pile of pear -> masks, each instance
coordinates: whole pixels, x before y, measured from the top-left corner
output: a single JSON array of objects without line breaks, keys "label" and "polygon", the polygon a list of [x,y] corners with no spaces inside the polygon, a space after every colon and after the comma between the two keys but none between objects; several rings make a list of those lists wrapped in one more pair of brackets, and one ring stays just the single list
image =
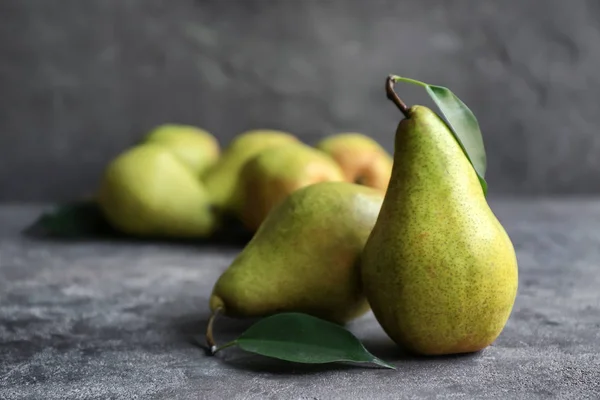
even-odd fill
[{"label": "pile of pear", "polygon": [[[387,335],[403,349],[423,356],[476,352],[494,343],[507,323],[517,295],[518,271],[516,254],[510,238],[488,204],[476,172],[446,123],[433,110],[423,106],[408,107],[396,130],[393,157],[369,137],[355,133],[332,135],[309,147],[289,132],[257,130],[237,135],[221,153],[215,137],[195,127],[160,126],[137,145],[120,155],[106,169],[97,199],[108,220],[121,231],[137,236],[209,237],[225,215],[235,215],[254,235],[215,283],[208,303],[212,313],[237,318],[263,317],[282,312],[302,312],[343,325],[371,311]],[[212,317],[206,336],[213,347]]]},{"label": "pile of pear", "polygon": [[140,141],[111,160],[104,170],[96,195],[97,202],[107,221],[118,231],[127,235],[145,238],[196,239],[208,239],[233,218],[239,220],[252,234],[256,231],[274,206],[282,202],[288,195],[301,188],[320,182],[357,182],[384,192],[391,173],[392,159],[389,153],[370,137],[359,133],[343,133],[330,135],[313,146],[304,143],[292,133],[275,130],[252,130],[236,135],[223,150],[215,137],[207,131],[195,126],[177,124],[163,124],[147,133]]}]

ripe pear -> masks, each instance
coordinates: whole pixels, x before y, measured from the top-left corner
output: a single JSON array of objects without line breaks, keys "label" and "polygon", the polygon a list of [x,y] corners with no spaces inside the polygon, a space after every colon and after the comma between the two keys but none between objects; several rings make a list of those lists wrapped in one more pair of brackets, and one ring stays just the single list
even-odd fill
[{"label": "ripe pear", "polygon": [[361,269],[364,289],[375,316],[387,334],[397,343],[408,350],[423,355],[437,355],[476,352],[493,343],[503,329],[511,313],[518,287],[518,273],[517,260],[510,238],[488,205],[475,171],[448,127],[436,113],[422,105],[404,109],[407,117],[399,123],[396,131],[394,161],[392,176],[378,219],[363,251]]},{"label": "ripe pear", "polygon": [[345,182],[323,182],[299,189],[275,207],[247,245],[215,284],[210,299],[210,307],[214,314],[218,311],[230,317],[261,317],[280,312],[292,311],[306,313],[338,323],[344,323],[361,315],[368,311],[368,304],[361,290],[358,258],[377,217],[383,198],[383,193],[374,189]]},{"label": "ripe pear", "polygon": [[145,143],[133,147],[116,157],[105,169],[97,196],[98,204],[110,224],[116,229],[127,234],[141,237],[202,238],[209,236],[216,227],[216,221],[210,207],[209,197],[205,189],[193,172],[165,147],[154,143]]},{"label": "ripe pear", "polygon": [[205,185],[211,197],[211,201],[215,208],[225,212],[233,212],[240,206],[241,202],[239,191],[239,177],[241,169],[246,162],[263,150],[281,145],[300,141],[291,134],[282,131],[272,130],[253,130],[238,135],[227,147],[224,151],[219,161],[211,168],[206,173],[203,179]]},{"label": "ripe pear", "polygon": [[318,142],[315,147],[329,154],[341,167],[344,172],[347,181],[361,184],[385,191],[386,190],[390,179],[393,161],[391,155],[378,143],[373,139],[365,135],[358,133],[350,132],[348,133],[342,133],[330,136]]},{"label": "ripe pear", "polygon": [[272,208],[278,204],[290,194],[301,188],[318,182],[339,181],[344,181],[343,172],[333,159],[322,152],[299,142],[272,148],[263,151],[246,163],[240,174],[240,184],[243,200],[239,213],[240,219],[250,231],[254,231],[258,228]]},{"label": "ripe pear", "polygon": [[217,162],[220,152],[220,147],[218,142],[215,137],[208,132],[204,130],[194,126],[178,124],[163,124],[153,129],[144,137],[143,142],[156,143],[161,145],[173,152],[176,157],[185,165],[192,170],[196,177],[200,177],[206,170]]}]

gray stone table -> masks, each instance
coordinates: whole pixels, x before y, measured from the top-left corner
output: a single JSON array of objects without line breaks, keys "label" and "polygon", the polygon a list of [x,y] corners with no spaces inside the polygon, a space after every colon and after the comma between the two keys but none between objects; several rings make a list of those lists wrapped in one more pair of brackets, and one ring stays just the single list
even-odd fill
[{"label": "gray stone table", "polygon": [[[92,241],[73,242],[47,241],[22,236],[18,232],[41,212],[39,207],[5,206],[0,209],[0,399],[308,399],[535,398],[600,398],[600,200],[496,200],[491,203],[514,241],[520,265],[520,292],[510,320],[496,343],[478,354],[456,357],[416,358],[403,355],[382,331],[370,313],[349,326],[373,353],[397,365],[397,371],[344,365],[308,366],[281,362],[230,349],[215,357],[209,357],[189,339],[204,330],[208,315],[207,302],[212,284],[240,249],[181,244]],[[218,322],[218,336],[222,342],[241,332],[250,322],[221,318]]]}]

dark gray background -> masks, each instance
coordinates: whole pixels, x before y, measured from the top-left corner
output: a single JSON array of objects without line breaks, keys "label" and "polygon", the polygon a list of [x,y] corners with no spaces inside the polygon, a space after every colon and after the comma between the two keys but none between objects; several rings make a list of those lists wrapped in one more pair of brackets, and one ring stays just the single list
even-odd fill
[{"label": "dark gray background", "polygon": [[[391,150],[394,129],[400,116],[381,89],[386,75],[392,72],[449,87],[470,106],[480,120],[488,153],[488,179],[492,194],[587,194],[600,192],[600,1],[522,0],[518,2],[422,0],[389,1],[281,0],[162,1],[152,0],[0,0],[0,201],[66,200],[93,191],[105,163],[136,140],[150,127],[165,122],[192,123],[213,131],[224,145],[235,134],[250,128],[265,127],[287,129],[309,142],[336,131],[355,130],[370,134]],[[403,97],[410,103],[425,101],[417,89],[402,87]]]}]

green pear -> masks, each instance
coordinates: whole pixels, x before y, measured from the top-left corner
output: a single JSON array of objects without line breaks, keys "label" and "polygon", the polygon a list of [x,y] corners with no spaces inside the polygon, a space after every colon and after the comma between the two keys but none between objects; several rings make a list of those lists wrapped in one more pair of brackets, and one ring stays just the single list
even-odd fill
[{"label": "green pear", "polygon": [[220,147],[218,142],[215,137],[208,132],[204,130],[194,126],[178,124],[163,124],[155,128],[144,137],[143,142],[156,143],[162,145],[174,153],[187,167],[191,169],[198,178],[209,168],[217,162],[220,152]]},{"label": "green pear", "polygon": [[369,307],[361,289],[358,259],[377,217],[383,198],[383,193],[371,188],[344,182],[323,182],[299,189],[274,208],[248,244],[216,282],[210,298],[210,307],[214,314],[218,312],[231,317],[260,317],[279,312],[293,311],[306,313],[338,323],[344,323],[365,313]]},{"label": "green pear", "polygon": [[239,178],[240,172],[244,164],[250,159],[265,149],[293,142],[300,142],[297,138],[291,134],[285,132],[274,130],[252,130],[239,135],[227,146],[218,162],[206,172],[203,181],[211,197],[211,201],[215,208],[227,212],[234,212],[241,204],[239,189]]},{"label": "green pear", "polygon": [[476,352],[493,343],[503,329],[510,315],[516,296],[518,284],[517,259],[510,238],[488,205],[475,171],[448,127],[436,113],[422,105],[404,109],[407,117],[400,122],[396,131],[394,161],[391,180],[378,219],[363,251],[361,269],[364,289],[375,316],[385,331],[396,343],[412,352],[425,355],[437,355]]},{"label": "green pear", "polygon": [[386,190],[390,179],[393,161],[391,156],[380,144],[370,137],[360,133],[349,132],[332,135],[318,142],[315,147],[330,155],[340,166],[344,172],[347,181],[361,184],[384,191]]},{"label": "green pear", "polygon": [[210,235],[216,227],[216,221],[211,211],[209,197],[204,187],[192,171],[188,168],[171,152],[163,146],[152,143],[145,143],[133,147],[116,157],[105,169],[97,195],[98,204],[109,222],[115,229],[130,235],[142,237],[202,238]]},{"label": "green pear", "polygon": [[318,182],[345,181],[344,173],[331,157],[316,149],[301,143],[293,143],[264,150],[246,163],[242,169],[240,176],[241,197],[243,200],[238,214],[240,219],[250,231],[256,231],[273,207],[285,199],[288,195],[301,188]]}]

